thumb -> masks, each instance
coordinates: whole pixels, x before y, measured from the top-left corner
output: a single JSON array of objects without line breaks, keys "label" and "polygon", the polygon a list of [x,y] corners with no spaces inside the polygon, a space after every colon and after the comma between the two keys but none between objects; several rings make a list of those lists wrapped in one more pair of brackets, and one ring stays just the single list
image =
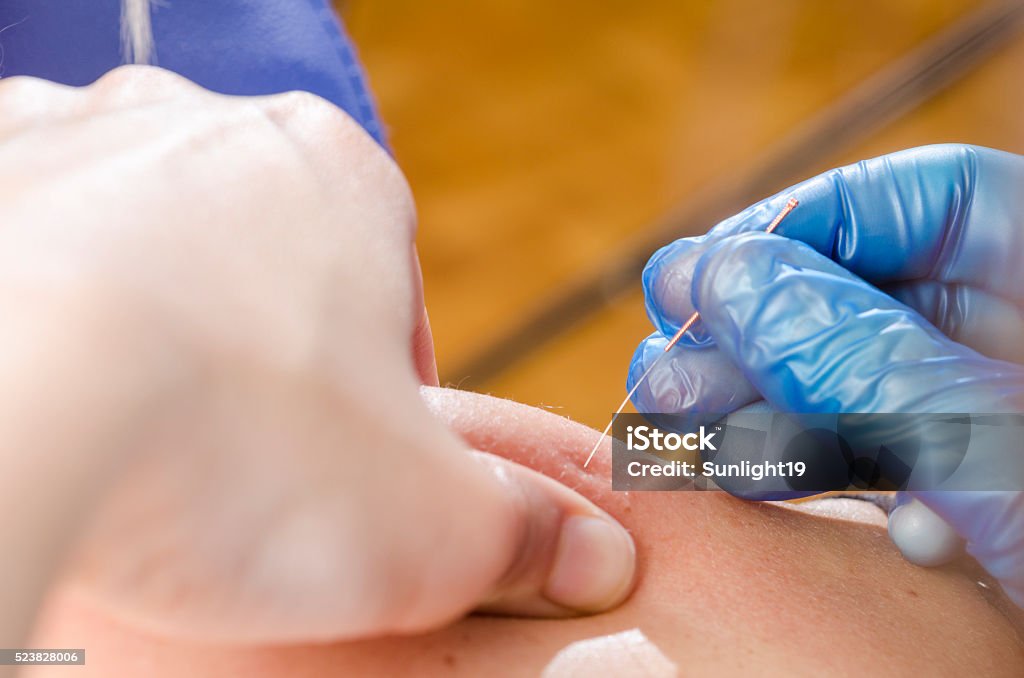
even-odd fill
[{"label": "thumb", "polygon": [[546,617],[563,617],[603,611],[621,603],[632,589],[635,566],[635,548],[630,534],[611,517],[573,490],[531,469],[487,453],[464,449],[449,449],[440,454],[426,453],[413,464],[418,481],[390,510],[378,539],[388,554],[383,563],[403,562],[398,572],[379,573],[390,592],[373,627],[378,632],[417,632],[441,626],[475,609],[491,613]]},{"label": "thumb", "polygon": [[[868,284],[805,245],[772,235],[756,234],[726,238],[701,258],[695,277],[694,300],[719,347],[730,356],[772,405],[796,416],[815,413],[1018,413],[1024,401],[1024,368],[989,358],[946,337],[916,312]],[[972,429],[972,442],[946,489],[918,488],[911,494],[935,514],[938,527],[929,531],[932,537],[944,535],[943,520],[966,541],[967,550],[999,581],[1017,604],[1024,604],[1024,576],[1020,567],[1024,554],[1024,474],[1014,426],[991,426],[988,438],[978,426]],[[921,463],[943,455],[943,433],[930,436],[926,432],[919,437],[925,443]]]},{"label": "thumb", "polygon": [[922,413],[1001,412],[1017,410],[1024,387],[1024,371],[1019,366],[993,360],[949,339],[913,310],[860,279],[804,244],[773,235],[749,234],[725,238],[710,249],[698,262],[692,298],[714,339],[773,406],[787,413]]},{"label": "thumb", "polygon": [[496,481],[500,489],[494,496],[507,520],[507,528],[498,537],[507,556],[487,598],[480,607],[488,612],[534,616],[563,616],[604,611],[620,604],[632,588],[635,565],[635,549],[630,534],[610,516],[570,489],[538,472],[492,454],[471,452]]}]

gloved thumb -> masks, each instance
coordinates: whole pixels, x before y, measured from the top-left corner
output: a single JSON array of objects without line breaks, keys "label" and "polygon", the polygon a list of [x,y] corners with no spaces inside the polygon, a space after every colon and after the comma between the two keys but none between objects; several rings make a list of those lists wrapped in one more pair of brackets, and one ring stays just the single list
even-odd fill
[{"label": "gloved thumb", "polygon": [[[1024,400],[1024,368],[987,357],[946,337],[917,313],[803,244],[772,235],[754,234],[727,238],[713,247],[699,260],[692,299],[721,350],[727,353],[771,405],[784,412],[799,413],[1018,413]],[[1016,490],[1024,486],[1019,440],[1005,430],[994,428],[1005,444],[971,446],[955,472],[970,481],[953,489],[913,491],[913,496],[966,540],[968,551],[1002,584],[1012,599],[1024,606],[1024,494]],[[932,535],[949,536],[939,523]],[[921,455],[942,453],[926,446]]]},{"label": "gloved thumb", "polygon": [[917,313],[800,242],[768,234],[747,234],[726,238],[712,247],[700,260],[694,275],[693,300],[715,341],[774,408],[784,412],[805,413],[939,413],[1015,411],[1024,391],[1024,369],[1016,365],[991,359],[949,339]]}]

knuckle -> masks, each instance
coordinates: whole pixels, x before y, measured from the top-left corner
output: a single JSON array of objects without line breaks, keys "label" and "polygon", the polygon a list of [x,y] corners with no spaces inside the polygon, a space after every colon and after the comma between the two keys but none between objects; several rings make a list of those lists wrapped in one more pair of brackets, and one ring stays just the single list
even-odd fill
[{"label": "knuckle", "polygon": [[90,94],[103,98],[112,98],[123,103],[138,103],[165,99],[203,90],[184,77],[170,71],[154,66],[133,64],[120,66],[108,72],[86,88]]},{"label": "knuckle", "polygon": [[306,90],[292,90],[270,95],[263,98],[269,105],[276,106],[285,111],[289,110],[296,111],[307,109],[315,112],[322,109],[337,110],[335,106],[322,97]]},{"label": "knuckle", "polygon": [[331,102],[312,93],[301,91],[292,91],[255,99],[263,114],[298,148],[336,179],[361,177],[364,184],[372,184],[382,204],[390,205],[404,215],[403,221],[415,230],[414,203],[411,190],[403,174],[394,161],[363,128],[354,118]]},{"label": "knuckle", "polygon": [[262,109],[267,117],[291,136],[311,136],[326,141],[358,135],[361,129],[357,122],[332,103],[310,92],[295,90],[260,98]]},{"label": "knuckle", "polygon": [[129,64],[120,66],[109,71],[99,78],[93,85],[121,86],[120,85],[156,82],[169,85],[180,82],[188,82],[185,78],[165,69],[149,65]]},{"label": "knuckle", "polygon": [[552,516],[549,512],[539,511],[536,507],[546,505],[537,494],[537,488],[528,485],[520,473],[513,472],[514,466],[490,454],[473,451],[473,455],[489,475],[489,489],[473,504],[480,507],[492,532],[503,546],[502,551],[492,550],[493,560],[486,569],[492,573],[487,579],[492,581],[491,588],[502,589],[525,578],[539,560],[538,556],[539,546],[549,541],[542,537],[551,531],[546,524],[551,522]]},{"label": "knuckle", "polygon": [[10,114],[15,109],[25,108],[38,109],[41,100],[48,100],[54,97],[76,92],[74,88],[31,76],[14,76],[0,79],[0,96],[5,114]]},{"label": "knuckle", "polygon": [[0,108],[3,112],[0,122],[0,137],[6,138],[31,127],[52,122],[68,116],[75,116],[79,111],[82,99],[80,89],[28,76],[16,76],[0,79]]},{"label": "knuckle", "polygon": [[61,87],[49,81],[30,76],[13,76],[0,79],[0,96],[15,98],[28,94],[32,94],[55,87]]}]

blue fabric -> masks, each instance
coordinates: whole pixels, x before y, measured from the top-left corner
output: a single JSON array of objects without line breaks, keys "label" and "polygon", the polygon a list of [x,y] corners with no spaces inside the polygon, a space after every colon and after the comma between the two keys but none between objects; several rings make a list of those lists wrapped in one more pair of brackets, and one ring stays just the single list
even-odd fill
[{"label": "blue fabric", "polygon": [[[636,408],[645,413],[730,413],[758,403],[799,417],[817,413],[1020,413],[1024,406],[1024,157],[980,147],[942,145],[913,149],[827,172],[755,205],[714,227],[707,235],[671,243],[652,256],[643,276],[647,310],[658,331],[641,343],[631,364],[627,387],[631,387],[695,308],[701,312],[701,329],[675,346],[635,395]],[[967,548],[1019,604],[1024,605],[1024,494],[1010,491],[938,491],[915,495],[967,539]],[[985,452],[996,457],[966,457],[957,473],[973,473],[1001,488],[1022,486],[1024,446],[1018,441]],[[801,203],[773,235],[760,233],[791,196]],[[920,454],[940,454],[943,450],[925,449]]]},{"label": "blue fabric", "polygon": [[[378,142],[385,144],[385,135],[354,50],[340,22],[326,0],[167,0],[153,4],[153,25],[157,65],[176,72],[213,91],[237,95],[262,95],[294,90],[310,91],[331,101],[352,115]],[[31,75],[70,85],[86,85],[123,62],[120,35],[120,0],[5,0],[0,6],[1,75]]]}]

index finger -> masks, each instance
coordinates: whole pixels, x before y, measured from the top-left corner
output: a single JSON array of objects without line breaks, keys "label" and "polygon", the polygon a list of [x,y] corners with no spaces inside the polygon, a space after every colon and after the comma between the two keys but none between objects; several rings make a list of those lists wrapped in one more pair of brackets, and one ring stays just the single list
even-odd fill
[{"label": "index finger", "polygon": [[1018,262],[1024,247],[1024,193],[1024,157],[983,147],[950,144],[915,148],[834,169],[785,190],[716,225],[705,237],[679,240],[654,254],[643,275],[649,315],[662,332],[674,330],[694,309],[689,293],[692,269],[705,249],[724,237],[764,229],[792,197],[801,204],[780,226],[776,233],[805,243],[876,286],[897,281],[926,279],[981,288],[1020,303],[1024,298],[1024,272]]}]

